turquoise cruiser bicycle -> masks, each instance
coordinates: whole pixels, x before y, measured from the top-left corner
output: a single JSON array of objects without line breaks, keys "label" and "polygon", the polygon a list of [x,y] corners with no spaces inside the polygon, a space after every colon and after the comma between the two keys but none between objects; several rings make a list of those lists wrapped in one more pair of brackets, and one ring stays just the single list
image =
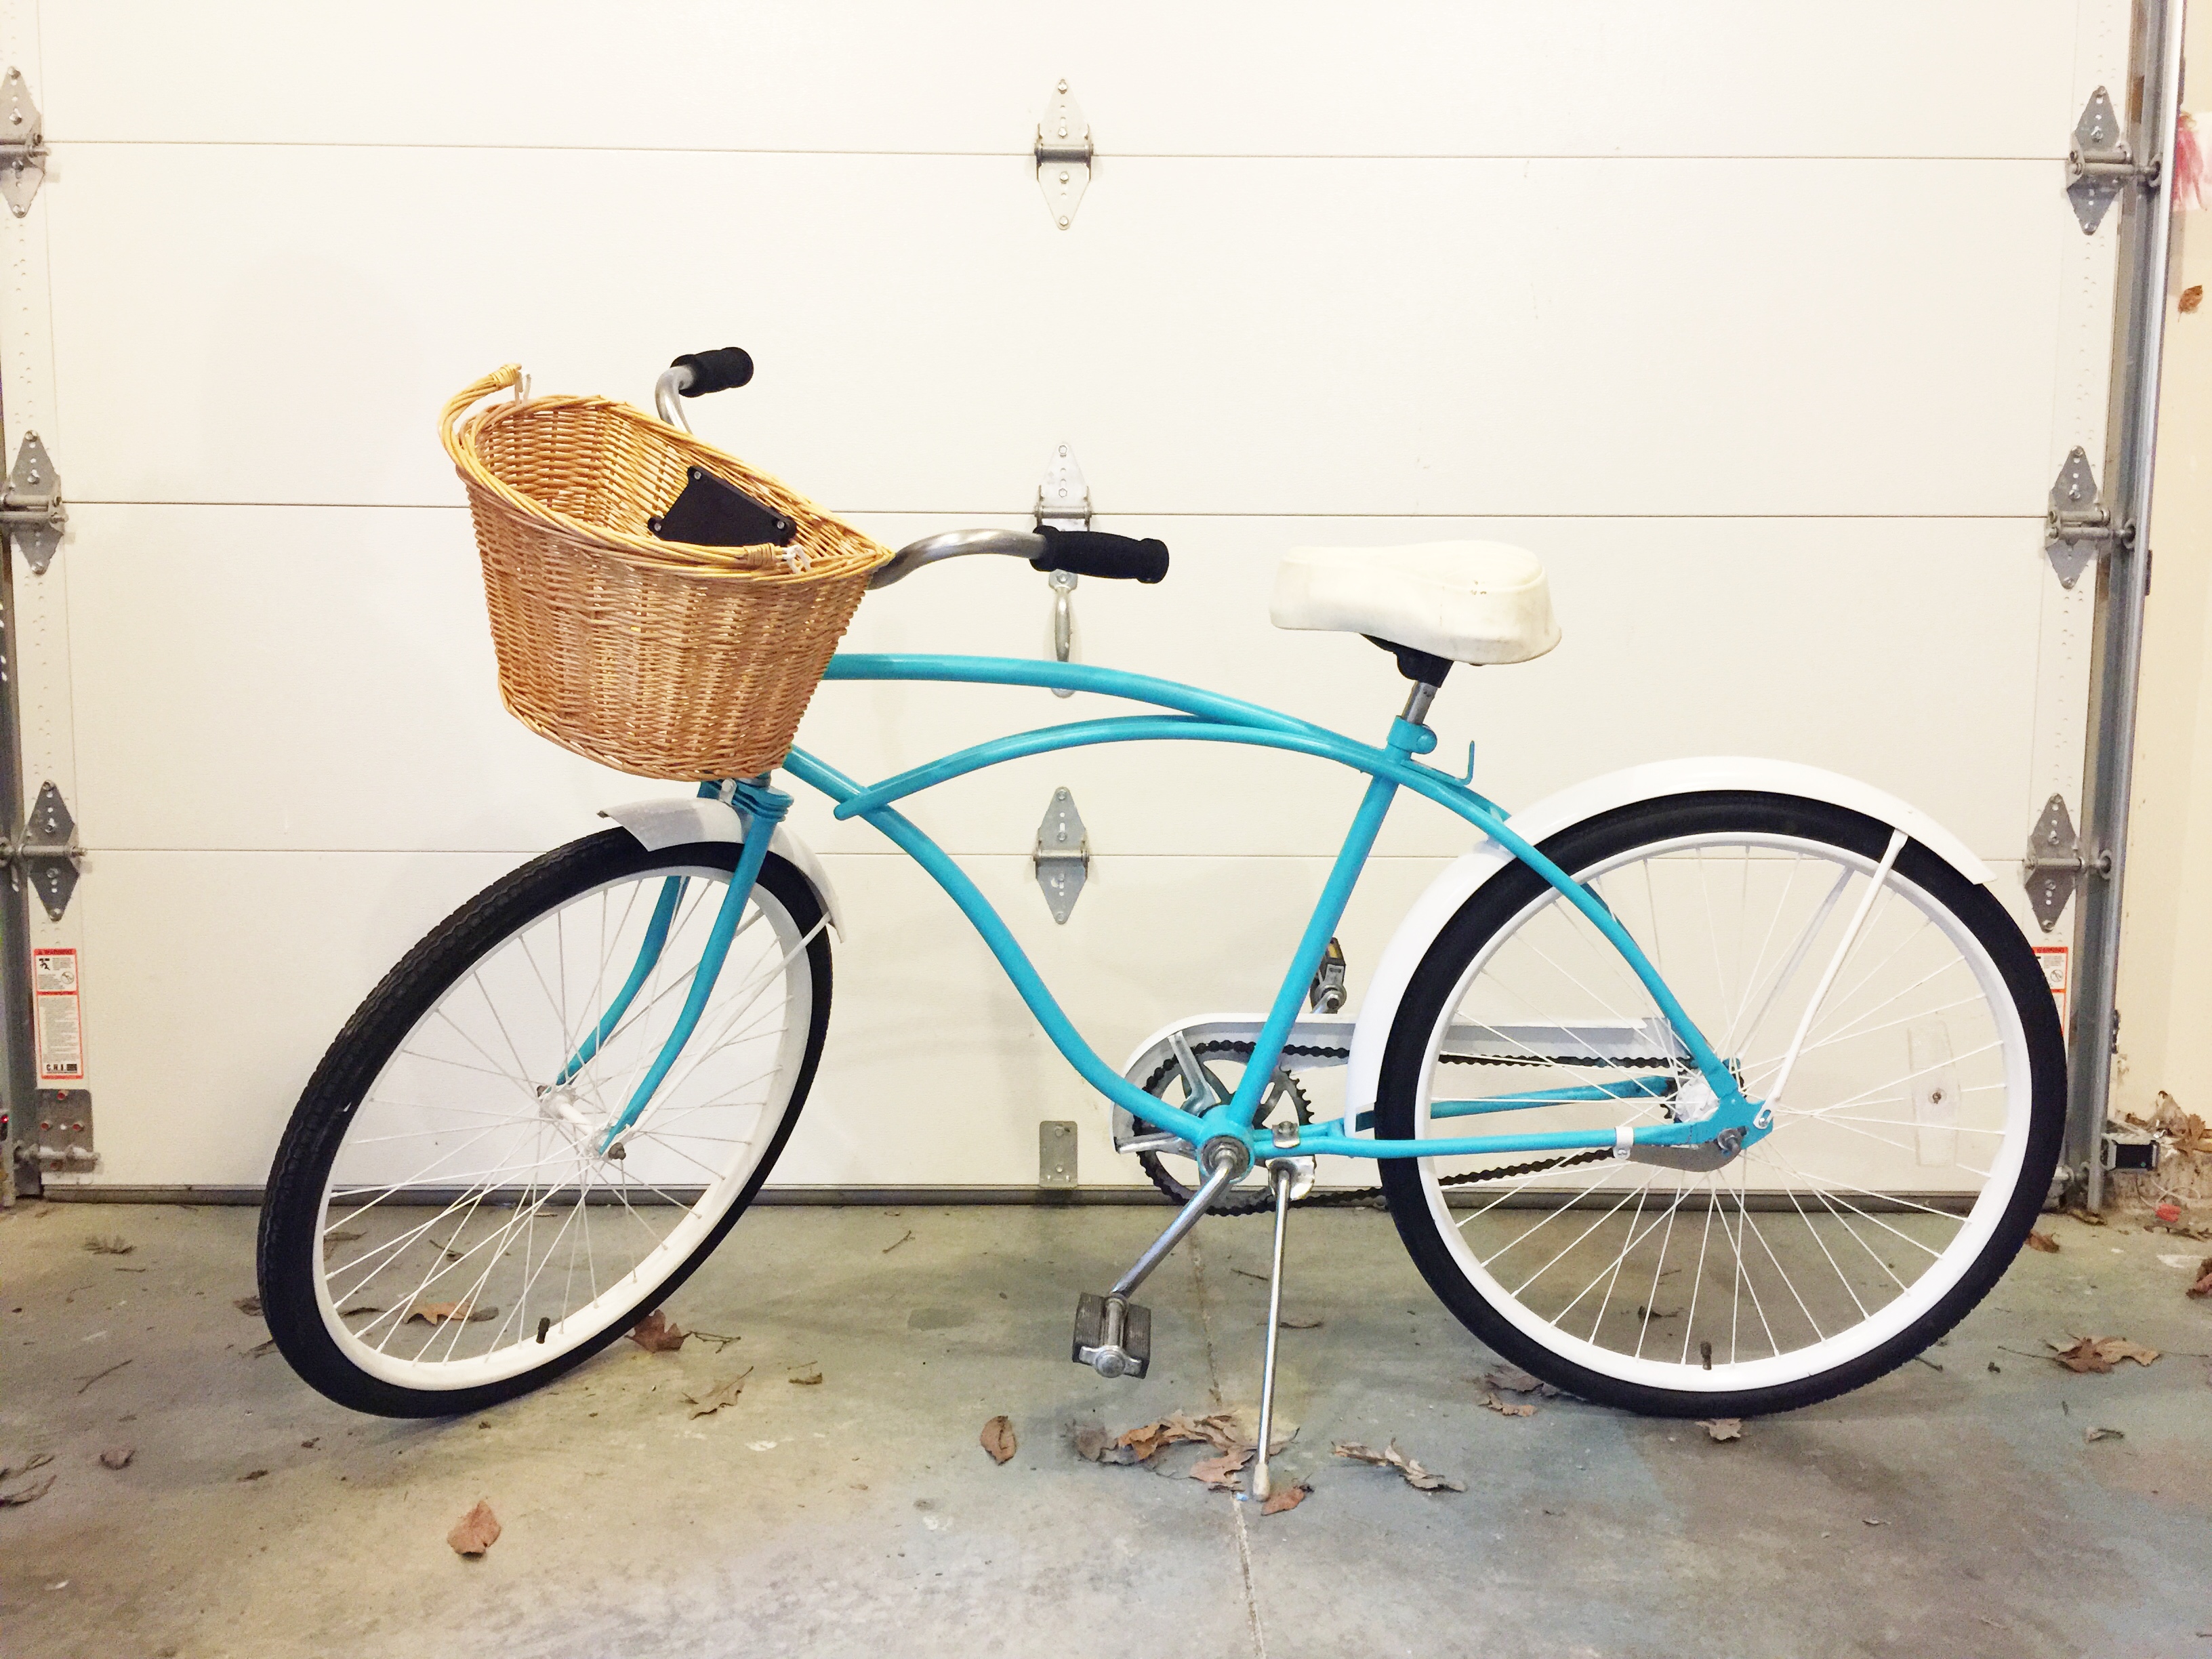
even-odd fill
[{"label": "turquoise cruiser bicycle", "polygon": [[[1312,1189],[1318,1157],[1372,1159],[1403,1244],[1443,1304],[1498,1353],[1581,1398],[1658,1415],[1752,1415],[1819,1401],[1904,1364],[1970,1310],[2014,1256],[2049,1191],[2063,1119],[2063,1042],[2047,983],[1972,853],[1918,811],[1870,787],[1803,765],[1709,758],[1632,767],[1511,814],[1425,758],[1437,742],[1424,719],[1455,665],[1523,661],[1558,641],[1543,568],[1528,553],[1491,543],[1449,542],[1395,549],[1293,550],[1272,599],[1279,627],[1355,631],[1393,653],[1410,691],[1373,744],[1218,693],[1081,663],[960,656],[838,654],[827,678],[1081,690],[1145,710],[1019,732],[866,785],[799,747],[779,772],[873,827],[928,872],[982,937],[1046,1034],[1115,1112],[1116,1147],[1143,1158],[1182,1207],[1119,1283],[1079,1299],[1072,1354],[1105,1376],[1145,1373],[1152,1320],[1133,1294],[1149,1273],[1208,1212],[1273,1211],[1276,1234],[1261,1408],[1271,1403],[1283,1231],[1291,1209],[1343,1194]],[[258,1244],[263,1307],[279,1347],[308,1382],[349,1407],[398,1416],[470,1413],[544,1383],[626,1333],[698,1268],[760,1191],[805,1104],[829,1029],[837,902],[822,866],[782,823],[792,799],[767,773],[607,811],[615,826],[529,861],[441,922],[363,1002],[312,1077],[275,1160]],[[975,884],[898,806],[929,787],[1020,756],[1128,741],[1249,744],[1355,769],[1370,781],[1268,1008],[1179,1021],[1116,1068],[1086,1042]],[[1325,995],[1336,927],[1386,817],[1401,794],[1464,819],[1471,842],[1399,924],[1352,1016]],[[1158,542],[1053,531],[942,534],[908,547],[872,579],[884,588],[951,556],[1013,555],[1048,571],[1158,582],[1169,561]],[[1342,1115],[1316,1121],[1302,1076],[1342,1066]],[[662,394],[717,389],[677,368]]]}]

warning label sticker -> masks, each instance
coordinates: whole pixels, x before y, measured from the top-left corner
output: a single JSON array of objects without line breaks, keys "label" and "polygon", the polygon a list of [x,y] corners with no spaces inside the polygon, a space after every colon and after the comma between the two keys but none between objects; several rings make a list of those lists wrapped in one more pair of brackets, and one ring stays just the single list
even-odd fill
[{"label": "warning label sticker", "polygon": [[2066,945],[2034,946],[2034,953],[2053,995],[2063,1030],[2068,1016],[2069,968],[2069,947]]},{"label": "warning label sticker", "polygon": [[33,1023],[40,1085],[80,1085],[86,1081],[79,996],[77,952],[73,949],[34,949],[33,955]]}]

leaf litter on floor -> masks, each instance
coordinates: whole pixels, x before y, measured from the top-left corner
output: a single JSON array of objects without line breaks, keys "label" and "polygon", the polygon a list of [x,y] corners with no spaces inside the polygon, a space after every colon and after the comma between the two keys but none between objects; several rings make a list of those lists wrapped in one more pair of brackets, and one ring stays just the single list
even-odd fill
[{"label": "leaf litter on floor", "polygon": [[1376,1466],[1395,1468],[1410,1486],[1426,1492],[1443,1490],[1465,1492],[1464,1483],[1432,1473],[1400,1450],[1394,1439],[1381,1451],[1357,1443],[1338,1443],[1331,1448],[1335,1455]]},{"label": "leaf litter on floor", "polygon": [[2031,1231],[2026,1241],[2029,1249],[2044,1253],[2060,1253],[2061,1246],[2058,1241],[2053,1235],[2039,1231]]},{"label": "leaf litter on floor", "polygon": [[1202,1482],[1212,1490],[1234,1491],[1238,1484],[1237,1475],[1251,1462],[1255,1448],[1247,1445],[1199,1460],[1188,1472],[1188,1478]]},{"label": "leaf litter on floor", "polygon": [[261,1301],[258,1295],[248,1295],[234,1299],[234,1305],[240,1312],[250,1316],[259,1316],[262,1311]]},{"label": "leaf litter on floor", "polygon": [[[1196,1416],[1179,1412],[1115,1436],[1094,1425],[1078,1425],[1073,1430],[1076,1451],[1086,1461],[1105,1464],[1146,1464],[1168,1447],[1181,1443],[1205,1443],[1224,1455],[1254,1449],[1257,1439],[1256,1413],[1248,1407]],[[1297,1426],[1278,1420],[1270,1425],[1270,1456],[1281,1452],[1295,1439]]]},{"label": "leaf litter on floor", "polygon": [[2112,1371],[2121,1361],[2130,1360],[2146,1367],[2160,1357],[2158,1350],[2118,1337],[2087,1337],[2078,1338],[2069,1346],[2050,1342],[2052,1361],[2077,1374],[2100,1374]]},{"label": "leaf litter on floor", "polygon": [[1720,1443],[1741,1440],[1743,1425],[1741,1419],[1727,1418],[1699,1420],[1698,1425],[1705,1430],[1711,1441]]},{"label": "leaf litter on floor", "polygon": [[419,1320],[434,1325],[468,1322],[484,1322],[495,1318],[500,1310],[495,1306],[477,1307],[471,1298],[458,1302],[416,1302],[410,1306],[403,1324]]},{"label": "leaf litter on floor", "polygon": [[737,1402],[753,1369],[748,1366],[745,1370],[720,1383],[711,1385],[697,1394],[685,1394],[682,1397],[693,1408],[688,1415],[692,1419],[712,1414]]},{"label": "leaf litter on floor", "polygon": [[94,1236],[85,1240],[82,1248],[88,1253],[108,1255],[126,1255],[134,1252],[136,1246],[118,1236]]},{"label": "leaf litter on floor", "polygon": [[1298,1506],[1312,1492],[1311,1484],[1305,1482],[1298,1482],[1289,1486],[1278,1487],[1261,1504],[1261,1516],[1270,1516],[1288,1511]]},{"label": "leaf litter on floor", "polygon": [[688,1334],[668,1319],[663,1310],[656,1309],[645,1316],[628,1334],[629,1340],[647,1352],[675,1352],[681,1349]]},{"label": "leaf litter on floor", "polygon": [[447,1540],[452,1548],[465,1558],[481,1559],[501,1534],[503,1528],[486,1500],[481,1499],[448,1531]]},{"label": "leaf litter on floor", "polygon": [[983,1425],[979,1437],[981,1444],[995,1463],[1002,1466],[1015,1455],[1018,1446],[1018,1437],[1009,1418],[1004,1414],[992,1416]]}]

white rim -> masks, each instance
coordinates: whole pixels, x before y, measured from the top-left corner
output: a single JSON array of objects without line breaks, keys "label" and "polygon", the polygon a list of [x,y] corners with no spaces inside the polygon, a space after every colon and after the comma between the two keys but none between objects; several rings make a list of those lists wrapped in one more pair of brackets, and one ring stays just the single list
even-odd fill
[{"label": "white rim", "polygon": [[[1830,1336],[1763,1358],[1705,1365],[1628,1353],[1575,1335],[1527,1307],[1483,1263],[1462,1231],[1470,1217],[1455,1218],[1446,1203],[1436,1159],[1419,1160],[1430,1212],[1458,1268],[1489,1305],[1534,1342],[1577,1366],[1627,1383],[1685,1393],[1731,1393],[1790,1383],[1837,1369],[1873,1351],[1920,1318],[1956,1285],[1986,1248],[2015,1189],[2027,1145],[2033,1106],[2032,1073],[2025,1035],[2008,986],[1980,941],[1951,911],[1916,884],[1892,871],[1884,888],[1905,900],[1955,947],[1990,1009],[2002,1063],[2005,1097],[2001,1145],[1978,1196],[1949,1241],[1910,1285],[1872,1314]],[[1498,931],[1462,974],[1432,1029],[1417,1101],[1415,1135],[1425,1139],[1478,1133],[1466,1118],[1431,1118],[1437,1049],[1463,1000],[1497,953],[1558,896],[1547,890]],[[1756,833],[1712,832],[1649,843],[1576,873],[1585,881],[1665,854],[1718,844],[1817,855],[1864,877],[1875,872],[1876,862],[1823,841]]]},{"label": "white rim", "polygon": [[[558,1122],[544,1125],[542,1103],[519,1091],[525,1077],[501,1070],[503,1085],[483,1085],[503,1109],[456,1108],[491,1123],[454,1132],[460,1146],[368,1203],[355,1200],[380,1183],[341,1182],[349,1149],[374,1107],[413,1109],[412,1103],[380,1102],[380,1093],[408,1059],[430,1059],[410,1046],[442,1018],[473,987],[519,1067],[533,1079],[562,1063],[545,1042],[518,1041],[481,977],[489,966],[518,951],[544,990],[557,1038],[568,1054],[604,1006],[635,951],[622,937],[642,923],[635,899],[665,878],[684,878],[697,889],[679,903],[660,964],[685,960],[680,943],[701,937],[730,880],[730,871],[709,866],[666,866],[599,883],[510,932],[476,959],[415,1025],[379,1071],[335,1156],[319,1205],[315,1291],[324,1326],[346,1359],[369,1376],[415,1390],[448,1392],[501,1381],[550,1362],[596,1337],[645,1301],[692,1255],[737,1199],[786,1118],[811,1024],[812,977],[807,947],[823,924],[804,932],[774,894],[757,882],[728,961],[702,1015],[698,1030],[712,1042],[751,1012],[781,980],[772,1058],[763,1069],[759,1101],[708,1102],[751,1111],[752,1132],[722,1155],[704,1150],[705,1136],[654,1128],[664,1109],[678,1121],[707,1108],[672,1103],[708,1062],[696,1035],[640,1123],[632,1156],[617,1162],[584,1154],[585,1129]],[[410,1306],[480,1301],[498,1261],[522,1243],[525,1259],[520,1299],[497,1311],[488,1351],[465,1356],[458,1351],[471,1322],[420,1320],[380,1289],[368,1315],[356,1305],[383,1267],[452,1222],[454,1243],[474,1222],[493,1217],[459,1251],[445,1255],[410,1292]],[[641,1072],[635,1055],[658,1049],[689,976],[657,972],[600,1055],[610,1075],[594,1080],[587,1066],[570,1093],[604,1119]],[[599,899],[601,940],[615,894],[631,890],[612,944],[603,944],[594,985],[569,996],[565,938],[549,952],[540,933],[550,922],[562,939],[570,916]],[[640,1212],[672,1216],[672,1200],[684,1210],[664,1234],[603,1279],[589,1246],[594,1211],[653,1231]],[[493,1133],[528,1128],[543,1151],[533,1162],[447,1178],[436,1166]],[[394,1194],[408,1188],[462,1191],[423,1220],[412,1218],[388,1240],[334,1240],[380,1207],[389,1212],[407,1206]],[[572,1285],[582,1248],[589,1297],[554,1317],[530,1293],[547,1283],[556,1253],[567,1253],[562,1271]],[[647,1154],[673,1168],[663,1148],[678,1140],[694,1144],[676,1154],[697,1169],[697,1197],[688,1198],[687,1183],[640,1175]],[[558,1202],[561,1230],[537,1256],[537,1219]],[[503,1223],[493,1194],[546,1190],[535,1202],[514,1201]],[[535,1176],[551,1169],[568,1169],[571,1182],[488,1180],[485,1176]],[[544,979],[544,957],[553,956],[559,994]],[[596,1204],[556,1196],[565,1192],[602,1199]],[[719,1155],[729,1161],[720,1170],[701,1161]],[[351,1283],[334,1296],[333,1279]],[[751,933],[765,919],[766,937]]]}]

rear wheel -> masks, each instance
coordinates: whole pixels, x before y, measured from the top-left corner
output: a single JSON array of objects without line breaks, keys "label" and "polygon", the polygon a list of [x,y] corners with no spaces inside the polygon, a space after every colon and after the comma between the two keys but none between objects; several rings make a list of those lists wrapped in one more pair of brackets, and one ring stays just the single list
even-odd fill
[{"label": "rear wheel", "polygon": [[340,1034],[310,1080],[279,1147],[262,1217],[258,1262],[264,1315],[282,1352],[307,1382],[341,1404],[386,1415],[420,1416],[468,1412],[533,1389],[616,1340],[690,1275],[744,1212],[789,1136],[818,1061],[830,1002],[830,957],[817,896],[793,866],[769,854],[692,1038],[633,1127],[610,1144],[606,1134],[672,1027],[732,877],[738,847],[709,842],[651,851],[617,830],[558,849],[512,873],[440,925],[378,987]]},{"label": "rear wheel", "polygon": [[[1516,1363],[1582,1397],[1662,1415],[1745,1415],[1802,1406],[1861,1384],[1915,1356],[1976,1304],[2014,1256],[2047,1195],[2063,1125],[2063,1052],[2052,999],[2024,938],[1996,899],[1917,843],[1905,844],[1846,952],[1843,947],[1892,837],[1887,825],[1832,805],[1789,797],[1729,792],[1640,802],[1562,832],[1542,850],[1598,896],[1638,943],[1753,1100],[1766,1099],[1796,1045],[1771,1133],[1712,1168],[1595,1155],[1474,1189],[1470,1208],[1449,1208],[1444,1177],[1530,1161],[1528,1155],[1385,1161],[1382,1177],[1400,1233],[1430,1285],[1474,1334]],[[1645,988],[1592,925],[1531,871],[1516,865],[1485,884],[1439,933],[1409,985],[1389,1037],[1378,1089],[1376,1132],[1392,1139],[1654,1124],[1699,1115],[1701,1086]],[[1500,1105],[1574,1090],[1572,1103]]]}]

